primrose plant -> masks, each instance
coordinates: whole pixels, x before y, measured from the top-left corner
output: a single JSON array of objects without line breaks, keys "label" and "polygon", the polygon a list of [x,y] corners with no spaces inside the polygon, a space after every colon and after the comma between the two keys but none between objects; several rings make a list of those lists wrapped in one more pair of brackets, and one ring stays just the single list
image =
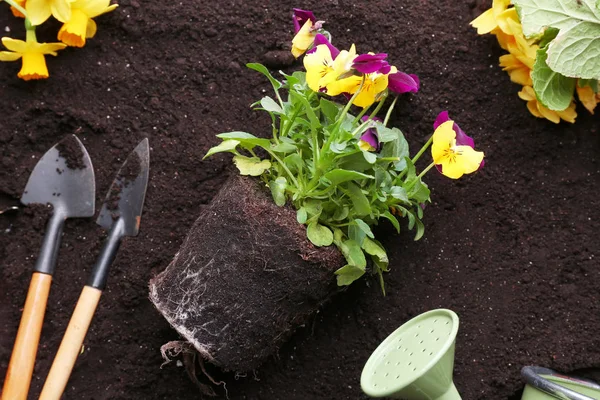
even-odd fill
[{"label": "primrose plant", "polygon": [[[409,229],[416,229],[415,241],[423,235],[424,227],[422,221],[424,204],[430,201],[430,191],[421,178],[434,166],[443,174],[454,179],[476,171],[483,165],[483,153],[474,150],[474,143],[445,112],[440,113],[434,124],[434,134],[411,159],[407,142],[400,129],[387,126],[399,94],[419,91],[419,78],[399,71],[386,61],[387,54],[358,54],[354,45],[348,50],[340,50],[333,46],[312,12],[296,9],[293,14],[296,33],[292,43],[292,52],[296,58],[307,52],[303,60],[305,70],[289,75],[282,73],[283,81],[274,78],[265,67],[259,64],[248,64],[248,67],[265,75],[274,89],[274,97],[264,97],[253,106],[270,114],[272,122],[272,139],[260,138],[249,133],[236,131],[217,135],[223,141],[208,151],[205,157],[221,152],[234,153],[233,160],[241,174],[260,177],[269,189],[276,204],[280,206],[291,204],[297,211],[297,222],[306,225],[307,238],[316,246],[336,245],[348,263],[336,272],[338,285],[348,285],[367,272],[367,260],[371,261],[371,272],[378,274],[383,289],[383,272],[388,271],[388,257],[383,246],[375,237],[371,228],[382,218],[388,220],[400,232],[399,218],[407,218]],[[430,146],[433,161],[420,172],[414,166]],[[388,97],[392,98],[383,119],[376,117]],[[331,98],[339,95],[343,102],[339,103]]]},{"label": "primrose plant", "polygon": [[518,96],[526,101],[528,109],[534,116],[558,123],[563,120],[574,124],[576,116],[575,92],[586,109],[593,114],[600,97],[598,86],[600,73],[600,2],[595,0],[513,0],[514,8],[509,0],[493,0],[492,8],[485,12],[471,23],[479,34],[495,34],[501,47],[510,53],[500,57],[500,65],[509,75],[512,81],[523,86]]},{"label": "primrose plant", "polygon": [[[87,38],[93,38],[97,30],[97,26],[93,18],[113,10],[119,5],[115,4],[110,5],[110,0],[3,0],[10,5],[14,16],[20,18],[24,18],[26,41],[6,37],[2,37],[2,43],[8,51],[0,51],[0,61],[16,61],[22,58],[22,67],[17,76],[24,80],[47,79],[49,75],[44,55],[57,55],[57,51],[62,50],[68,46],[77,47],[84,47]],[[60,42],[50,43],[38,43],[36,35],[36,27],[48,21],[51,16],[63,24],[58,33],[57,37]]]}]

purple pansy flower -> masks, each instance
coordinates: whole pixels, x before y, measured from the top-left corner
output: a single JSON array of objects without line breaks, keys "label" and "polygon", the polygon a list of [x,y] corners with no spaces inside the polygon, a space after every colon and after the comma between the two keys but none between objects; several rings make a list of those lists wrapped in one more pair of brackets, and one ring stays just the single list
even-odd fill
[{"label": "purple pansy flower", "polygon": [[338,49],[331,44],[325,35],[318,33],[315,37],[313,47],[309,50],[308,50],[306,54],[310,54],[315,52],[318,45],[324,44],[329,48],[331,55],[332,59],[335,60],[339,54],[340,52]]},{"label": "purple pansy flower", "polygon": [[390,91],[398,94],[410,92],[414,93],[418,92],[420,86],[420,82],[418,76],[414,74],[408,74],[399,71],[395,73],[388,76],[388,87]]},{"label": "purple pansy flower", "polygon": [[353,62],[353,68],[359,72],[366,74],[378,72],[383,74],[387,74],[391,71],[391,67],[385,59],[387,58],[387,53],[379,53],[377,54],[362,54],[356,57]]},{"label": "purple pansy flower", "polygon": [[[469,137],[459,126],[455,121],[453,124],[453,129],[456,134],[456,145],[462,146],[460,145],[468,146],[474,148],[475,146],[473,138]],[[437,117],[433,125],[434,130],[438,128],[442,124],[450,120],[448,111],[442,111]],[[442,165],[435,165],[438,171],[442,172]],[[485,160],[483,160],[478,168],[482,168],[485,164]]]},{"label": "purple pansy flower", "polygon": [[293,11],[293,20],[295,31],[295,33],[298,33],[304,24],[310,19],[314,26],[316,22],[316,18],[312,11],[305,10],[294,8]]},{"label": "purple pansy flower", "polygon": [[[360,140],[368,144],[377,151],[379,151],[381,146],[379,142],[377,133],[375,128],[368,128],[361,136]],[[360,120],[364,122],[369,121],[369,116],[365,115]],[[380,122],[382,121],[379,117],[374,117],[370,120]]]}]

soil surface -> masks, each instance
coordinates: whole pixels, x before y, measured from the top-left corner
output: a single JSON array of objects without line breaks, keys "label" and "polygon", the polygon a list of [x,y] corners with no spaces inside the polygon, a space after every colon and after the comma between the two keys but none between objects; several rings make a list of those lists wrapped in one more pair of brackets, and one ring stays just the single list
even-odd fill
[{"label": "soil surface", "polygon": [[[421,93],[403,97],[391,122],[403,130],[415,151],[431,133],[437,113],[446,109],[487,155],[486,166],[480,173],[454,182],[432,171],[428,176],[433,202],[425,211],[426,238],[414,243],[410,232],[397,236],[385,225],[379,233],[390,254],[392,272],[386,275],[387,294],[384,298],[375,280],[362,280],[328,304],[282,348],[278,356],[247,377],[222,374],[230,399],[362,399],[358,381],[365,361],[382,339],[412,316],[440,306],[457,311],[461,321],[456,350],[455,382],[464,399],[518,399],[523,386],[519,371],[523,365],[540,365],[566,372],[579,372],[600,380],[600,274],[597,233],[600,229],[600,199],[596,192],[600,184],[598,116],[591,116],[579,105],[577,124],[555,124],[532,117],[517,95],[519,89],[497,65],[501,51],[493,37],[479,37],[467,23],[491,4],[472,1],[304,1],[143,2],[123,0],[116,11],[98,18],[98,34],[82,49],[68,49],[47,60],[51,78],[42,82],[21,82],[16,76],[20,63],[0,63],[0,208],[15,205],[34,166],[47,149],[68,134],[78,134],[93,160],[96,174],[98,209],[121,163],[140,140],[149,136],[151,147],[151,173],[139,237],[125,239],[111,271],[111,276],[67,388],[64,399],[197,399],[199,390],[176,361],[161,368],[160,346],[179,337],[148,301],[148,281],[170,263],[197,216],[227,178],[230,159],[225,154],[201,161],[207,149],[216,143],[215,133],[240,129],[268,137],[270,122],[267,116],[250,110],[250,105],[269,91],[269,83],[243,64],[258,61],[289,72],[300,66],[287,53],[292,35],[291,7],[311,8],[333,34],[334,44],[347,49],[354,41],[360,51],[385,51],[399,69],[420,75]],[[91,219],[67,220],[29,397],[37,398],[78,297],[106,235]],[[44,232],[44,219],[23,209],[0,214],[0,376],[4,376],[34,263]],[[0,14],[0,27],[11,36],[23,38],[23,24],[6,9]],[[58,25],[51,24],[39,31],[39,39],[54,42]]]}]

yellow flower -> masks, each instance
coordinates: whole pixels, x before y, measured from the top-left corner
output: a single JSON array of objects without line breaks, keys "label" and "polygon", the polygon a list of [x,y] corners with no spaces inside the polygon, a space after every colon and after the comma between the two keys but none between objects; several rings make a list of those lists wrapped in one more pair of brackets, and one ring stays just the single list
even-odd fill
[{"label": "yellow flower", "polygon": [[463,175],[472,173],[478,170],[482,163],[484,156],[484,152],[475,151],[471,146],[465,145],[457,145],[456,138],[456,133],[454,129],[454,121],[448,120],[437,127],[433,135],[432,150],[433,163],[441,167],[441,173],[450,178],[457,179]]},{"label": "yellow flower", "polygon": [[[388,85],[388,75],[396,73],[397,71],[396,67],[391,67],[389,74],[373,73],[364,75],[364,79],[364,83],[360,92],[353,101],[354,105],[364,108],[368,107],[380,99],[381,92],[385,91]],[[357,92],[361,85],[363,76],[352,76],[347,78],[341,79],[330,83],[327,87],[327,94],[333,96],[345,93],[353,95]]]},{"label": "yellow flower", "polygon": [[305,56],[303,60],[304,66],[306,70],[306,81],[308,85],[313,91],[318,92],[321,88],[320,84],[322,79],[327,75],[334,72],[334,61],[332,57],[331,52],[328,46],[324,44],[316,46],[315,51]]},{"label": "yellow flower", "polygon": [[[11,10],[14,16],[17,17],[24,18],[25,16],[18,10],[15,7],[11,6]],[[14,0],[16,4],[17,4],[22,7],[25,8],[26,0]]]},{"label": "yellow flower", "polygon": [[316,31],[312,30],[313,26],[312,20],[308,19],[307,20],[295,36],[292,41],[292,47],[291,52],[296,59],[306,52],[306,51],[312,44],[316,35]]},{"label": "yellow flower", "polygon": [[476,28],[478,34],[485,34],[490,32],[498,27],[498,23],[497,20],[498,16],[504,12],[510,4],[510,0],[493,0],[493,4],[492,7],[483,13],[481,15],[471,22],[471,25]]},{"label": "yellow flower", "polygon": [[117,3],[109,6],[110,0],[75,0],[71,5],[71,18],[63,24],[58,34],[58,39],[69,46],[80,47],[84,46],[87,38],[91,38],[95,35],[97,27],[95,22],[92,18],[111,11],[118,7]]},{"label": "yellow flower", "polygon": [[71,17],[71,4],[72,0],[26,0],[26,10],[30,21],[32,25],[39,25],[44,22],[52,15],[61,22],[67,22]]},{"label": "yellow flower", "polygon": [[349,51],[343,50],[338,54],[333,63],[333,69],[323,76],[319,84],[320,88],[326,87],[333,82],[337,80],[342,76],[350,71],[352,67],[354,59],[356,58],[356,51],[354,43]]},{"label": "yellow flower", "polygon": [[47,54],[55,56],[57,55],[56,51],[63,49],[67,46],[62,43],[39,43],[34,40],[23,41],[6,37],[2,37],[2,42],[9,51],[0,51],[0,61],[15,61],[22,58],[22,67],[17,76],[23,80],[40,79],[48,78],[49,74],[47,68],[44,55]]},{"label": "yellow flower", "polygon": [[509,74],[511,81],[524,86],[532,86],[532,80],[530,75],[531,69],[512,54],[505,54],[499,58],[500,62],[500,66]]},{"label": "yellow flower", "polygon": [[554,111],[547,108],[538,102],[535,92],[531,86],[524,86],[522,90],[518,93],[519,97],[527,102],[527,106],[531,114],[539,118],[545,118],[558,125],[561,119],[574,124],[577,115],[575,108],[575,103],[573,100],[565,110],[561,111]]},{"label": "yellow flower", "polygon": [[588,85],[581,87],[577,83],[576,88],[577,94],[579,99],[586,109],[593,115],[598,102],[600,102],[600,94],[594,92],[594,90]]}]

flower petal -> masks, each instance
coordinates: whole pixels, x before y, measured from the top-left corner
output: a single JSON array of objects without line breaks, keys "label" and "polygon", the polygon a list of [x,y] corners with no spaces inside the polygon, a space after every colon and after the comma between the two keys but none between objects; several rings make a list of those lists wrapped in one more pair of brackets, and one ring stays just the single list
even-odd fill
[{"label": "flower petal", "polygon": [[52,15],[58,20],[63,23],[68,21],[71,17],[71,6],[70,1],[66,0],[50,0],[50,7]]},{"label": "flower petal", "polygon": [[48,0],[27,0],[26,5],[26,10],[29,18],[32,25],[40,25],[48,19],[52,13],[50,3]]},{"label": "flower petal", "polygon": [[488,9],[478,17],[469,24],[477,29],[477,33],[481,35],[489,33],[498,26],[492,9]]},{"label": "flower petal", "polygon": [[592,87],[588,86],[581,87],[577,83],[576,88],[577,94],[579,99],[586,109],[593,115],[598,102],[598,99]]},{"label": "flower petal", "polygon": [[389,75],[389,84],[388,84],[390,91],[400,94],[410,92],[414,93],[418,92],[420,86],[420,82],[418,76],[413,74],[407,74],[403,72],[399,71]]},{"label": "flower petal", "polygon": [[321,81],[323,77],[333,70],[333,62],[330,51],[328,46],[324,45],[320,45],[316,47],[316,51],[306,55],[303,60],[303,63],[306,70],[306,81],[308,85],[313,91],[318,92],[321,88]]},{"label": "flower petal", "polygon": [[92,38],[95,36],[97,29],[97,25],[93,19],[89,19],[87,24],[86,33],[86,38]]},{"label": "flower petal", "polygon": [[434,132],[431,150],[432,152],[432,157],[435,164],[441,164],[441,162],[444,158],[447,151],[453,146],[455,142],[456,134],[453,128],[454,121],[448,120],[437,127]]},{"label": "flower petal", "polygon": [[329,48],[332,59],[335,60],[340,53],[340,51],[330,43],[326,36],[322,34],[318,33],[316,35],[314,39],[314,44],[313,42],[314,47],[307,51],[307,54],[310,54],[316,51],[316,47],[319,45],[323,44],[327,46]]},{"label": "flower petal", "polygon": [[0,61],[15,61],[21,58],[22,54],[21,53],[5,51],[0,51]]},{"label": "flower petal", "polygon": [[41,53],[34,52],[36,53],[27,53],[23,54],[22,68],[18,74],[18,77],[24,80],[41,79],[48,78],[49,74],[47,68],[44,55]]},{"label": "flower petal", "polygon": [[443,111],[439,113],[433,125],[434,130],[438,128],[441,124],[450,120],[448,111]]},{"label": "flower petal", "polygon": [[21,40],[9,38],[10,37],[3,37],[2,40],[3,45],[9,50],[15,52],[19,53],[23,53],[26,51],[27,47],[26,42]]},{"label": "flower petal", "polygon": [[293,11],[293,21],[296,34],[305,24],[309,19],[312,23],[311,26],[316,22],[316,18],[312,11],[305,10],[294,8]]},{"label": "flower petal", "polygon": [[[84,4],[80,9],[90,18],[94,18],[95,17],[113,10],[119,6],[115,4],[109,6],[111,0],[87,0]],[[75,8],[75,6],[72,7]]]},{"label": "flower petal", "polygon": [[312,26],[312,22],[309,20],[307,20],[300,30],[296,34],[292,41],[292,53],[296,59],[301,55],[312,45],[314,41],[315,35],[311,30]]},{"label": "flower petal", "polygon": [[384,60],[388,57],[386,53],[380,53],[376,54],[362,54],[356,57],[354,60],[352,67],[358,71],[364,74],[379,72],[383,69],[387,68],[387,72],[381,71],[383,73],[389,72],[390,65]]},{"label": "flower petal", "polygon": [[63,49],[67,47],[67,45],[63,43],[39,43],[36,47],[36,52],[43,54],[47,54],[55,56],[57,55],[56,52]]}]

